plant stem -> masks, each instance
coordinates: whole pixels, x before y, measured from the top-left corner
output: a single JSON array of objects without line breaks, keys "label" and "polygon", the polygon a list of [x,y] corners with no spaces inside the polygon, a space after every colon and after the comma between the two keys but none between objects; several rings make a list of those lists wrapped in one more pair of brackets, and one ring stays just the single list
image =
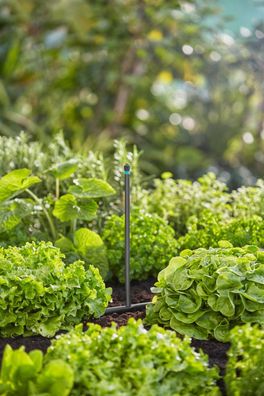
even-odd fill
[{"label": "plant stem", "polygon": [[73,219],[71,222],[71,231],[73,235],[76,230],[77,219]]},{"label": "plant stem", "polygon": [[56,179],[56,199],[59,199],[60,193],[60,181],[57,177]]},{"label": "plant stem", "polygon": [[57,233],[55,228],[54,223],[43,203],[42,200],[37,197],[31,190],[27,189],[25,190],[40,206],[41,204],[44,213],[46,217],[49,224],[52,236],[54,241],[57,239]]}]

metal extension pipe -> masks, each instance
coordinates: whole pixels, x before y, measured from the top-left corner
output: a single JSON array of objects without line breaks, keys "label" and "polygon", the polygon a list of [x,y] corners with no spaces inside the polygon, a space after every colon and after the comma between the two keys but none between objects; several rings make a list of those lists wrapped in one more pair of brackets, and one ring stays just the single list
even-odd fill
[{"label": "metal extension pipe", "polygon": [[118,306],[108,307],[105,312],[106,316],[107,314],[118,313],[132,312],[134,311],[141,310],[146,307],[146,305],[150,304],[150,302],[141,302],[143,303],[132,304],[129,306]]},{"label": "metal extension pipe", "polygon": [[130,280],[130,167],[127,163],[124,167],[125,183],[125,278],[126,300],[126,306],[129,307],[131,306]]},{"label": "metal extension pipe", "polygon": [[124,167],[125,183],[125,287],[126,305],[122,306],[118,306],[108,307],[105,312],[105,314],[118,313],[122,313],[132,311],[141,310],[147,306],[151,302],[144,302],[135,304],[131,304],[131,300],[130,277],[130,167],[127,163]]}]

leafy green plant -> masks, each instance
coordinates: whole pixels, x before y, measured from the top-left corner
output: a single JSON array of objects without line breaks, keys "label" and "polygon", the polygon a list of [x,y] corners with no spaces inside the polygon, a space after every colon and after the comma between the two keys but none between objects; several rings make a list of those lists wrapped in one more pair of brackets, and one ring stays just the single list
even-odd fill
[{"label": "leafy green plant", "polygon": [[[31,169],[33,174],[41,178],[45,173],[45,178],[42,182],[41,189],[38,184],[33,187],[33,192],[38,194],[42,193],[47,194],[53,190],[54,178],[47,170],[53,168],[55,164],[64,162],[71,159],[78,160],[80,156],[74,153],[66,142],[62,133],[59,133],[49,140],[48,144],[38,141],[33,141],[29,133],[22,132],[15,137],[10,137],[0,136],[0,175],[6,174],[16,169],[20,169],[24,168]],[[78,161],[78,169],[82,169],[83,161]]]},{"label": "leafy green plant", "polygon": [[187,232],[182,236],[177,239],[177,247],[179,252],[185,249],[196,249],[202,247],[206,248],[218,246],[218,241],[223,239],[222,233],[224,225],[222,221],[222,217],[221,214],[217,214],[212,212],[211,210],[203,209],[198,215],[194,215],[189,217],[186,223]]},{"label": "leafy green plant", "polygon": [[77,261],[67,266],[63,262],[64,255],[50,243],[41,242],[37,244],[33,242],[21,247],[0,248],[0,336],[5,337],[16,335],[40,334],[47,337],[51,337],[60,329],[69,329],[74,325],[92,317],[100,317],[104,312],[110,299],[111,289],[106,289],[98,270],[92,266],[85,268],[83,262]]},{"label": "leafy green plant", "polygon": [[[76,231],[78,220],[82,224],[95,218],[96,216],[98,205],[95,199],[107,197],[115,193],[114,189],[105,181],[95,178],[85,178],[75,179],[73,184],[69,186],[67,194],[60,195],[60,181],[70,176],[76,169],[76,162],[71,160],[58,164],[52,168],[56,182],[56,197],[49,196],[40,198],[29,188],[33,185],[42,181],[37,177],[31,175],[31,171],[27,169],[20,169],[12,171],[0,179],[0,218],[3,222],[0,226],[0,235],[3,239],[14,240],[9,237],[15,227],[25,224],[24,233],[28,236],[28,240],[37,239],[50,239],[54,242],[63,238],[74,237],[73,235]],[[73,249],[75,256],[80,252],[79,258],[85,258],[85,261],[97,265],[104,269],[104,276],[108,272],[105,254],[97,257],[92,250],[90,242],[90,249],[84,251],[83,246],[79,249]],[[23,198],[17,199],[16,197],[22,194],[27,194],[31,199]],[[29,225],[31,218],[35,218],[33,223]],[[70,245],[68,242],[68,249],[64,252],[68,254]],[[36,224],[37,230],[34,235],[34,225]],[[98,240],[93,248],[97,249],[98,245]],[[37,231],[42,228],[42,235]],[[96,241],[95,237],[89,241]],[[90,257],[83,256],[90,253]],[[33,230],[32,233],[28,232],[29,229]],[[14,241],[18,244],[18,239]],[[95,262],[91,262],[93,257]],[[38,218],[38,224],[35,222]],[[85,234],[89,233],[88,229]],[[104,260],[100,263],[100,259]],[[25,235],[22,240],[24,241]]]},{"label": "leafy green plant", "polygon": [[109,271],[108,261],[106,248],[100,236],[96,233],[88,229],[84,228],[81,228],[74,232],[72,241],[70,238],[62,237],[56,241],[56,246],[65,254],[67,258],[67,262],[72,262],[80,258],[88,265],[94,264],[99,270],[104,280],[106,279]]},{"label": "leafy green plant", "polygon": [[221,215],[221,218],[229,217],[230,207],[228,203],[229,199],[229,195],[227,192],[227,187],[225,183],[219,181],[213,173],[208,173],[194,182],[187,180],[175,180],[169,177],[162,180],[158,179],[155,180],[155,187],[153,191],[149,196],[148,209],[150,213],[157,213],[163,218],[167,219],[169,223],[175,230],[177,236],[184,235],[187,231],[188,222],[193,215],[199,220],[203,215],[204,210],[215,215]]},{"label": "leafy green plant", "polygon": [[83,395],[99,396],[120,395],[137,396],[142,395],[153,396],[178,394],[183,395],[198,395],[202,394],[219,395],[219,390],[214,382],[218,377],[216,368],[209,368],[207,358],[202,352],[197,353],[191,348],[189,337],[183,340],[176,337],[175,333],[163,329],[154,325],[149,331],[145,330],[141,322],[130,319],[127,325],[117,329],[115,323],[109,328],[103,328],[91,323],[85,333],[80,326],[67,334],[59,336],[48,350],[45,360],[46,364],[55,359],[61,359],[71,366],[74,372],[74,384],[71,394],[72,396]]},{"label": "leafy green plant", "polygon": [[228,362],[226,368],[225,382],[228,396],[259,396],[263,395],[264,383],[264,378],[263,374],[264,370],[264,345],[263,328],[247,324],[243,326],[234,328],[231,332],[230,335],[231,346],[228,352]]},{"label": "leafy green plant", "polygon": [[260,247],[264,247],[264,223],[263,218],[256,215],[252,215],[251,217],[240,217],[232,219],[222,230],[222,239],[228,240],[235,246],[242,246],[251,244],[252,245],[256,245]]},{"label": "leafy green plant", "polygon": [[232,191],[231,195],[233,216],[240,218],[251,217],[255,215],[259,216],[263,218],[264,216],[264,180],[260,179],[256,183],[255,185],[245,187],[244,185],[236,190]]},{"label": "leafy green plant", "polygon": [[147,324],[159,323],[171,328],[181,334],[185,334],[198,339],[206,339],[212,336],[221,341],[228,341],[230,329],[238,324],[249,323],[255,323],[264,324],[264,253],[254,246],[246,246],[242,248],[234,247],[228,241],[220,241],[220,248],[211,248],[207,250],[202,248],[193,251],[184,249],[179,256],[172,259],[167,267],[158,274],[158,281],[152,291],[156,294],[153,299],[151,306],[147,307]]},{"label": "leafy green plant", "polygon": [[8,344],[4,351],[1,368],[0,377],[0,394],[4,396],[28,396],[41,395],[56,396],[58,395],[65,396],[69,395],[74,382],[74,377],[72,368],[61,359],[53,360],[44,366],[43,365],[43,353],[39,350],[34,350],[28,353],[24,352],[24,347],[21,347],[17,350],[13,350]]},{"label": "leafy green plant", "polygon": [[[75,184],[69,187],[69,193],[63,195],[55,200],[54,208],[52,212],[48,209],[53,202],[49,197],[39,198],[29,189],[33,184],[40,183],[41,180],[35,176],[30,176],[31,172],[29,169],[17,169],[0,178],[0,211],[7,211],[8,205],[13,203],[12,199],[23,192],[27,193],[31,197],[31,201],[16,201],[17,204],[35,203],[38,207],[39,214],[43,214],[48,223],[52,238],[56,239],[58,233],[56,229],[54,219],[52,219],[52,214],[62,222],[71,221],[73,229],[75,229],[77,219],[84,220],[90,220],[96,217],[97,204],[92,198],[99,198],[108,196],[114,194],[114,190],[109,184],[102,180],[96,179],[76,179]],[[19,221],[18,214],[16,218],[17,221],[10,225],[9,230],[12,226],[16,226]]]},{"label": "leafy green plant", "polygon": [[201,212],[199,217],[193,216],[188,219],[187,226],[188,231],[185,235],[178,238],[177,243],[178,250],[179,252],[184,249],[195,249],[201,247],[207,248],[212,247],[217,247],[220,240],[227,240],[235,246],[240,247],[250,244],[256,245],[260,247],[264,247],[264,223],[261,217],[254,215],[251,217],[245,217],[231,218],[223,220],[221,216],[210,211],[205,210]]},{"label": "leafy green plant", "polygon": [[[145,279],[150,276],[155,276],[165,266],[169,259],[175,252],[176,246],[176,242],[174,238],[174,231],[165,221],[156,215],[137,210],[132,212],[131,217],[131,257],[130,261],[131,267],[131,279]],[[106,246],[110,269],[115,276],[122,282],[124,281],[124,216],[112,215],[106,222],[102,237]]]}]

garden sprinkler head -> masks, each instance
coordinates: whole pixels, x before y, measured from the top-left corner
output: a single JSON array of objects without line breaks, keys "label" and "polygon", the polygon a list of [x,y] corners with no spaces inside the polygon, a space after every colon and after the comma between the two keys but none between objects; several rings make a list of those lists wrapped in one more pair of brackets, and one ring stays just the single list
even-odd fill
[{"label": "garden sprinkler head", "polygon": [[124,173],[125,175],[129,175],[130,173],[130,165],[129,164],[125,164],[124,167]]}]

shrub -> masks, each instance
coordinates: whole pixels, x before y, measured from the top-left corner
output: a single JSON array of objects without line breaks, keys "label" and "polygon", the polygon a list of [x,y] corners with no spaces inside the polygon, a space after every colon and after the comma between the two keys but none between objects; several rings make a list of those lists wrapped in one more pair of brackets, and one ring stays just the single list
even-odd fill
[{"label": "shrub", "polygon": [[228,357],[229,357],[226,369],[225,382],[228,396],[238,395],[239,396],[259,396],[263,395],[264,385],[264,344],[263,329],[248,324],[241,327],[237,327],[231,331],[230,338],[231,342],[231,346],[228,352]]},{"label": "shrub", "polygon": [[147,323],[160,323],[173,329],[181,334],[185,334],[198,339],[206,339],[211,336],[221,341],[227,341],[229,337],[229,330],[237,324],[248,323],[257,323],[264,324],[264,252],[259,251],[256,246],[246,246],[242,248],[235,248],[227,242],[222,241],[219,248],[212,248],[208,250],[201,248],[193,251],[189,250],[182,251],[180,256],[173,258],[167,268],[160,272],[157,282],[153,291],[156,295],[153,299],[153,304],[147,309]]},{"label": "shrub", "polygon": [[55,359],[61,359],[71,366],[74,372],[74,384],[71,396],[103,396],[118,395],[135,396],[144,395],[148,396],[195,395],[219,395],[219,391],[214,382],[218,377],[216,368],[208,368],[207,357],[202,352],[198,353],[193,350],[190,345],[190,339],[186,338],[182,340],[176,337],[175,333],[163,329],[154,325],[149,331],[145,330],[141,322],[130,319],[128,325],[117,329],[113,323],[111,328],[103,328],[94,324],[89,324],[88,330],[84,333],[80,327],[67,334],[59,336],[57,340],[52,341],[52,345],[49,349],[45,359],[46,364]]},{"label": "shrub", "polygon": [[[176,244],[174,237],[174,232],[172,228],[167,225],[166,221],[160,218],[156,215],[152,215],[138,211],[134,211],[131,216],[131,279],[138,279],[143,280],[150,276],[156,276],[159,271],[164,268],[170,257],[175,254]],[[107,247],[110,270],[122,283],[124,279],[124,216],[113,215],[106,222],[102,237]]]},{"label": "shrub", "polygon": [[98,270],[91,265],[86,271],[82,261],[77,261],[65,267],[62,253],[50,243],[41,242],[37,244],[33,242],[21,247],[0,248],[0,336],[5,337],[16,335],[40,334],[44,336],[52,336],[60,329],[68,329],[83,320],[93,316],[98,317],[103,314],[110,298],[110,289],[106,289]]}]

